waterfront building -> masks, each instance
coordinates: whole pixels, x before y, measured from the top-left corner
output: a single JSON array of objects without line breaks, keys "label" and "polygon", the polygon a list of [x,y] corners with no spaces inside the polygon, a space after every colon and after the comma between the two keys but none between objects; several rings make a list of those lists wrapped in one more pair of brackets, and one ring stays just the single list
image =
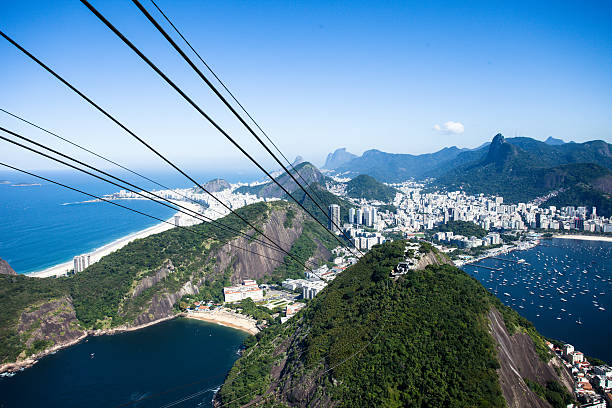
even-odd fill
[{"label": "waterfront building", "polygon": [[568,360],[570,355],[574,352],[574,346],[570,344],[565,344],[563,347],[563,355],[566,360]]},{"label": "waterfront building", "polygon": [[229,287],[224,287],[224,298],[225,302],[229,303],[244,300],[242,299],[250,298],[254,301],[263,300],[263,289],[259,288],[255,280],[244,280],[242,285],[233,286]]},{"label": "waterfront building", "polygon": [[89,254],[85,254],[87,255],[83,255],[75,256],[73,260],[74,273],[78,273],[81,272],[89,266],[90,266],[91,262],[91,258]]}]

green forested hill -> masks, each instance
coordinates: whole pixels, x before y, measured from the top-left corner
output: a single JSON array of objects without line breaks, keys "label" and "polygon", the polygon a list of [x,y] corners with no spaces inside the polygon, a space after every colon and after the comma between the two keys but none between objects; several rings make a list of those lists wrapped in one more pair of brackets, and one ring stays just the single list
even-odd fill
[{"label": "green forested hill", "polygon": [[430,266],[423,270],[413,271],[396,281],[389,279],[389,272],[403,256],[405,243],[401,240],[374,247],[357,265],[346,270],[312,301],[304,311],[285,325],[260,333],[258,341],[249,343],[242,358],[237,361],[217,396],[217,401],[228,406],[239,406],[256,401],[264,406],[329,406],[352,407],[358,406],[417,407],[506,407],[496,370],[500,367],[495,343],[489,331],[487,316],[491,309],[500,310],[510,332],[529,332],[542,359],[547,361],[549,356],[541,338],[531,324],[489,294],[476,280],[450,265]]},{"label": "green forested hill", "polygon": [[[559,146],[552,146],[527,138],[504,139],[502,135],[496,135],[489,147],[488,153],[476,161],[459,166],[436,179],[435,185],[450,190],[462,189],[470,194],[484,193],[503,196],[508,202],[526,202],[555,190],[574,190],[575,186],[582,185],[591,190],[592,194],[580,194],[579,191],[559,196],[555,203],[559,205],[573,205],[579,195],[583,200],[580,205],[591,206],[598,202],[602,208],[609,208],[612,204],[606,197],[599,194],[607,192],[601,186],[610,185],[606,180],[612,179],[612,173],[605,165],[612,165],[612,157],[607,144],[603,142],[590,142],[583,144],[567,144]],[[565,196],[575,200],[562,201]],[[583,163],[579,160],[592,160]]]},{"label": "green forested hill", "polygon": [[394,200],[397,190],[378,181],[372,177],[367,175],[360,175],[348,181],[346,188],[346,193],[348,197],[360,199],[363,198],[369,200],[376,200],[388,203]]},{"label": "green forested hill", "polygon": [[[288,276],[296,277],[300,270],[291,261],[287,267],[279,261],[287,258],[253,240],[240,238],[239,246],[270,257],[262,258],[226,245],[229,241],[237,238],[239,234],[220,230],[207,223],[189,227],[199,234],[195,234],[186,229],[176,228],[136,241],[106,256],[82,272],[71,277],[42,279],[23,276],[0,275],[0,364],[14,361],[54,345],[73,340],[89,329],[105,329],[142,324],[172,315],[176,305],[183,295],[199,293],[198,297],[216,300],[222,300],[222,286],[230,284],[233,274],[240,268],[242,275],[262,280],[281,280]],[[291,243],[290,252],[299,258],[323,262],[328,260],[329,250],[336,246],[336,241],[320,226],[307,218],[297,205],[281,201],[269,203],[258,203],[241,208],[236,212],[260,228],[267,228],[268,234],[285,237],[284,244]],[[219,220],[226,225],[251,233],[242,221],[232,214]]]},{"label": "green forested hill", "polygon": [[487,235],[487,231],[483,228],[476,224],[472,222],[464,221],[456,220],[458,221],[450,221],[444,224],[442,224],[430,232],[452,232],[456,235],[462,235],[468,237],[474,236],[478,238],[481,238]]}]

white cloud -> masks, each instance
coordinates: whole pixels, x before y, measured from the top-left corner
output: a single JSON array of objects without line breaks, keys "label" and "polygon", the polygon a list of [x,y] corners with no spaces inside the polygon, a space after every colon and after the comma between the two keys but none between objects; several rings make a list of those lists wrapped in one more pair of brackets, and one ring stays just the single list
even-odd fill
[{"label": "white cloud", "polygon": [[462,134],[464,131],[464,125],[459,122],[449,121],[447,122],[446,122],[442,125],[435,124],[433,128],[436,131],[445,134]]}]

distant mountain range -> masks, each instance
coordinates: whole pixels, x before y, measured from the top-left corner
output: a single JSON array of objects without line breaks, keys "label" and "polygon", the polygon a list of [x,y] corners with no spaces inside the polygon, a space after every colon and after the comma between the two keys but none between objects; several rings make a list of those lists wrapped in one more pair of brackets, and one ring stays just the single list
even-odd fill
[{"label": "distant mountain range", "polygon": [[494,138],[488,149],[481,152],[481,157],[456,167],[437,178],[435,185],[450,190],[461,189],[471,194],[499,194],[511,202],[528,201],[536,197],[545,195],[552,191],[561,191],[553,202],[557,205],[575,205],[598,206],[600,215],[612,215],[612,201],[610,195],[612,191],[612,150],[610,145],[602,141],[580,143],[551,144],[528,138],[516,138],[506,139],[499,133]]},{"label": "distant mountain range", "polygon": [[[600,140],[579,143],[569,142],[549,137],[544,142],[525,137],[505,138],[499,133],[490,143],[486,143],[474,149],[460,149],[453,146],[434,153],[418,155],[388,153],[377,150],[369,150],[359,157],[355,157],[332,168],[333,160],[325,162],[332,174],[353,176],[366,174],[384,182],[400,182],[413,178],[419,180],[434,178],[433,186],[450,190],[461,189],[471,194],[500,194],[509,202],[527,201],[556,190],[559,194],[549,201],[549,205],[575,205],[598,206],[599,214],[612,216],[612,145]],[[342,157],[348,158],[350,154],[342,149]]]},{"label": "distant mountain range", "polygon": [[[295,172],[291,172],[300,184],[308,186],[313,183],[324,183],[325,177],[317,167],[308,162],[302,162],[294,166]],[[243,186],[236,190],[239,193],[248,193],[257,195],[264,198],[282,198],[286,195],[278,185],[272,181],[254,186]],[[275,180],[287,190],[292,193],[300,188],[288,174],[283,172],[276,176]]]},{"label": "distant mountain range", "polygon": [[[321,173],[317,167],[308,162],[303,162],[295,167],[296,172],[292,172],[300,184],[308,186],[307,190],[321,205],[340,204],[327,189],[328,185],[340,186],[345,184],[346,196],[351,198],[373,200],[389,203],[394,199],[397,190],[368,175],[360,175],[345,183],[339,183]],[[253,186],[243,186],[237,189],[237,193],[249,193],[265,198],[288,198],[284,191],[275,183],[273,181]],[[305,194],[287,173],[283,173],[274,179],[296,198],[302,202],[306,196],[306,203],[310,203],[310,199]],[[348,209],[349,204],[344,202],[340,205]],[[320,209],[311,208],[318,214]]]},{"label": "distant mountain range", "polygon": [[[442,173],[448,169],[447,164],[452,162],[461,152],[469,152],[469,149],[460,149],[453,146],[434,153],[418,155],[388,153],[374,149],[364,152],[362,156],[357,157],[347,152],[339,152],[340,149],[331,154],[332,160],[328,157],[324,169],[332,170],[336,173],[351,176],[366,174],[385,182],[400,182],[412,178],[420,179],[434,176]],[[344,160],[333,160],[340,153]],[[354,156],[351,160],[346,160],[349,156]]]}]

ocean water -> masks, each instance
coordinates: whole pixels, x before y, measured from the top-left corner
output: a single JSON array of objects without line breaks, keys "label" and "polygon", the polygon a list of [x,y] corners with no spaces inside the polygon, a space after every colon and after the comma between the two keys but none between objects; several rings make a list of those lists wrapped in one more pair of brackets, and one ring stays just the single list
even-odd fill
[{"label": "ocean water", "polygon": [[[0,257],[8,262],[17,273],[27,273],[43,269],[70,260],[75,256],[93,250],[131,233],[156,225],[160,222],[104,202],[78,203],[92,198],[79,193],[65,189],[56,185],[14,172],[0,172]],[[117,192],[119,188],[85,176],[67,172],[43,173],[43,175],[87,192],[98,195]],[[150,201],[140,200],[124,200],[117,203],[136,209],[166,221],[176,212],[171,209]],[[192,186],[187,180],[172,174],[156,174],[154,179],[171,188]],[[232,183],[244,178],[248,181],[254,177],[242,174],[214,174],[198,174],[196,179],[205,181],[217,177],[225,177]],[[148,189],[156,187],[135,178],[120,173],[119,177],[125,177],[138,186]],[[17,185],[39,183],[40,185]]]},{"label": "ocean water", "polygon": [[32,367],[11,377],[0,378],[0,408],[18,407],[91,407],[212,407],[211,400],[215,391],[222,383],[227,373],[238,356],[238,350],[247,334],[237,330],[186,318],[179,318],[135,331],[109,336],[91,337],[76,345],[45,357]]},{"label": "ocean water", "polygon": [[515,263],[489,259],[479,262],[479,264],[502,269],[493,271],[472,266],[465,266],[464,270],[477,279],[487,288],[494,293],[507,305],[513,308],[533,323],[540,333],[548,337],[568,342],[587,355],[599,358],[612,364],[612,242],[554,239],[542,241],[541,245],[526,251],[515,251],[500,257],[511,260],[525,259],[525,263]]}]

